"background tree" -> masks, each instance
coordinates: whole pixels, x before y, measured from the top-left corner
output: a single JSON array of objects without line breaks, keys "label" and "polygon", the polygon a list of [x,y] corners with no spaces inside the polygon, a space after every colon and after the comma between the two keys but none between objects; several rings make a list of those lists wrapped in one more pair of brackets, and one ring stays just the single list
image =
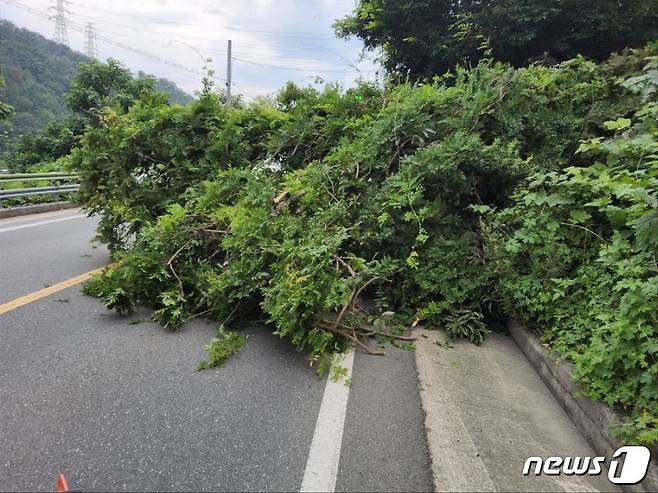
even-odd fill
[{"label": "background tree", "polygon": [[[156,78],[154,81],[154,87],[156,91],[168,94],[169,100],[170,103],[174,104],[187,105],[194,99],[188,94],[182,90],[174,83],[168,79],[160,78]],[[137,76],[138,79],[150,78],[151,76],[142,71],[138,71]]]},{"label": "background tree", "polygon": [[0,151],[7,150],[19,135],[34,131],[52,119],[60,118],[68,113],[64,101],[64,95],[69,87],[69,81],[75,72],[79,63],[88,59],[83,55],[73,51],[65,46],[48,40],[37,34],[18,27],[7,21],[0,21],[0,61],[2,65],[6,84],[0,91],[1,99],[15,108],[11,123],[0,123],[0,129],[4,131],[0,139]]},{"label": "background tree", "polygon": [[63,156],[68,156],[86,131],[99,125],[101,112],[107,108],[112,108],[120,114],[125,113],[141,98],[150,98],[157,104],[167,105],[167,94],[155,91],[155,81],[153,77],[142,74],[137,79],[133,78],[131,72],[117,61],[110,60],[106,63],[95,61],[80,64],[78,71],[72,79],[70,89],[65,98],[68,112],[67,116],[47,123],[37,131],[25,133],[17,138],[11,151],[3,157],[8,166],[17,171],[25,171],[35,165],[51,163]]},{"label": "background tree", "polygon": [[353,14],[336,22],[335,27],[337,34],[342,37],[356,36],[363,40],[367,50],[381,50],[382,63],[391,74],[410,75],[413,79],[433,76],[449,70],[458,63],[475,63],[486,54],[519,67],[536,60],[562,61],[580,54],[599,61],[604,60],[611,53],[629,47],[638,47],[658,38],[658,2],[654,0],[598,0],[594,3],[583,0],[359,0]]},{"label": "background tree", "polygon": [[154,92],[155,77],[146,76],[134,79],[130,71],[119,62],[110,58],[106,63],[95,61],[80,64],[77,72],[71,82],[71,87],[65,97],[67,107],[72,111],[79,114],[92,122],[97,121],[100,111],[107,107],[116,107],[125,113],[143,94]]},{"label": "background tree", "polygon": [[[5,103],[0,100],[0,121],[2,121],[8,119],[13,109],[11,106]],[[0,87],[4,87],[4,80],[2,76],[2,73],[0,71]]]},{"label": "background tree", "polygon": [[53,120],[35,132],[22,135],[16,141],[13,152],[8,153],[7,163],[14,171],[25,171],[33,165],[52,163],[61,157],[69,155],[80,139],[86,128],[86,124],[82,118],[72,115],[60,120]]}]

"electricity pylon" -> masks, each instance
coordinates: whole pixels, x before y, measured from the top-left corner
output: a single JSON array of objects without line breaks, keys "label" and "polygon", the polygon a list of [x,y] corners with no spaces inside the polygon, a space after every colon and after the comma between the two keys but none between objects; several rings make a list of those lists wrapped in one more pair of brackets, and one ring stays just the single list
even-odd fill
[{"label": "electricity pylon", "polygon": [[66,0],[57,0],[55,6],[48,7],[56,12],[50,18],[55,20],[55,26],[54,41],[63,44],[68,45],[67,21],[66,16],[67,11],[65,8],[65,4]]},{"label": "electricity pylon", "polygon": [[91,58],[97,58],[98,55],[97,50],[97,43],[95,27],[92,22],[87,22],[85,29],[85,51],[87,56]]}]

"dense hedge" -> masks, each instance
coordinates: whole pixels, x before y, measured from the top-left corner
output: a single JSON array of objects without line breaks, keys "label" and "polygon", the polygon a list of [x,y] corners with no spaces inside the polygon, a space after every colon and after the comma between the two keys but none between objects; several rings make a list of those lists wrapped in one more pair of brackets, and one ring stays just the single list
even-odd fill
[{"label": "dense hedge", "polygon": [[[118,263],[85,287],[111,308],[126,312],[138,304],[152,306],[160,322],[173,328],[200,314],[220,321],[220,335],[210,352],[225,355],[217,346],[233,337],[223,331],[227,325],[264,319],[324,368],[330,353],[350,341],[360,344],[363,334],[389,333],[418,321],[479,342],[509,312],[542,326],[547,343],[577,364],[577,376],[588,393],[629,409],[632,415],[623,432],[635,442],[652,443],[656,438],[658,373],[655,313],[656,283],[655,238],[650,235],[656,219],[655,48],[616,57],[603,66],[578,58],[553,67],[533,66],[519,70],[486,61],[470,70],[460,68],[425,85],[379,87],[365,84],[344,92],[330,86],[320,92],[288,85],[275,101],[228,109],[209,92],[188,107],[164,106],[158,98],[144,98],[123,115],[108,109],[99,127],[88,132],[71,158],[82,177],[81,199],[89,211],[101,214],[100,236],[114,251]],[[376,309],[362,300],[373,298]]]}]

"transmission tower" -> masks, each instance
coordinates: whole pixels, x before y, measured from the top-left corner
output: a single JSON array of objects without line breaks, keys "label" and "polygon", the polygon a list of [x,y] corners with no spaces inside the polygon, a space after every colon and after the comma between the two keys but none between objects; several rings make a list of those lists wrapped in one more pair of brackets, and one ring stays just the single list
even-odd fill
[{"label": "transmission tower", "polygon": [[55,26],[54,41],[63,44],[68,45],[67,23],[66,14],[68,12],[65,6],[66,0],[56,0],[56,5],[49,8],[55,11],[55,15],[50,17],[50,18],[55,20]]},{"label": "transmission tower", "polygon": [[97,41],[95,27],[92,22],[87,22],[85,29],[85,51],[87,56],[91,58],[97,58]]}]

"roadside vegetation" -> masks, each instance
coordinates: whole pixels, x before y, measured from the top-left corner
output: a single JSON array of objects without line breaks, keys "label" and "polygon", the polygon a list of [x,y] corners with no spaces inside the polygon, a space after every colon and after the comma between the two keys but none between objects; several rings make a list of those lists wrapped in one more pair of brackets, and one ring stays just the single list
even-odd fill
[{"label": "roadside vegetation", "polygon": [[218,320],[224,328],[263,319],[325,369],[330,354],[350,342],[364,347],[363,337],[421,323],[477,343],[509,313],[540,326],[550,347],[577,364],[576,375],[591,395],[630,409],[633,417],[624,430],[646,444],[655,438],[658,390],[656,320],[657,240],[656,52],[654,48],[614,57],[602,66],[579,58],[551,67],[536,66],[520,69],[485,60],[471,70],[459,68],[429,83],[377,87],[364,84],[344,92],[332,86],[320,92],[288,85],[274,101],[227,109],[212,91],[187,107],[169,107],[152,97],[141,100],[125,114],[107,109],[101,126],[86,133],[71,159],[82,175],[81,203],[102,217],[100,236],[116,253],[117,265],[88,284],[86,289],[111,308],[126,312],[137,305],[150,305],[163,326],[177,327],[200,314]]},{"label": "roadside vegetation", "polygon": [[[576,365],[575,377],[588,395],[625,410],[629,418],[617,432],[627,443],[658,443],[658,125],[658,42],[609,56],[570,57],[581,49],[578,43],[558,61],[497,57],[496,45],[474,34],[471,42],[485,42],[471,66],[451,63],[449,70],[415,69],[386,42],[372,37],[371,47],[381,43],[391,80],[383,84],[361,83],[347,90],[328,84],[321,90],[288,84],[275,98],[227,107],[207,77],[198,99],[187,106],[171,105],[151,87],[141,87],[124,102],[119,91],[80,111],[88,123],[63,163],[81,174],[80,202],[88,212],[100,215],[99,239],[111,247],[117,263],[87,283],[84,290],[120,313],[148,305],[162,325],[175,328],[200,315],[218,321],[219,335],[208,345],[209,359],[202,367],[218,365],[245,343],[232,329],[262,320],[302,351],[321,372],[329,367],[331,354],[353,344],[374,355],[383,352],[369,336],[407,345],[404,329],[421,324],[479,344],[511,314],[536,327],[548,347]],[[355,16],[366,16],[366,27],[379,26],[378,5],[410,3],[360,1]],[[347,19],[338,24],[343,33],[364,36],[356,19]],[[83,83],[70,97],[86,94]],[[81,69],[103,71],[102,64]]]}]

